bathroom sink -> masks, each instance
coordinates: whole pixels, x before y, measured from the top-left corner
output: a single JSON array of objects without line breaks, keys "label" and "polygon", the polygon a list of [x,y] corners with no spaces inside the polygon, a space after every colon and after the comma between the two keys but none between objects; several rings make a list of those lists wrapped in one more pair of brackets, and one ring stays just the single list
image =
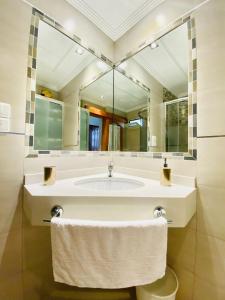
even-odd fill
[{"label": "bathroom sink", "polygon": [[117,178],[111,177],[107,177],[109,178],[99,178],[83,179],[75,182],[76,187],[81,189],[97,191],[101,190],[104,191],[115,191],[130,190],[137,189],[144,186],[144,183],[140,181],[132,179],[115,177]]},{"label": "bathroom sink", "polygon": [[90,175],[70,177],[63,179],[58,179],[54,185],[47,186],[40,182],[33,183],[25,185],[25,189],[24,208],[27,215],[33,225],[49,225],[42,220],[51,220],[51,209],[56,206],[61,206],[63,209],[63,217],[68,218],[72,218],[94,220],[123,221],[134,220],[144,220],[155,217],[154,210],[159,207],[164,208],[167,217],[170,222],[169,227],[185,227],[195,213],[196,207],[196,188],[192,185],[186,185],[172,184],[172,186],[161,186],[159,181],[143,177],[130,175],[122,173],[113,172],[113,177],[108,177],[108,173],[101,173]]}]

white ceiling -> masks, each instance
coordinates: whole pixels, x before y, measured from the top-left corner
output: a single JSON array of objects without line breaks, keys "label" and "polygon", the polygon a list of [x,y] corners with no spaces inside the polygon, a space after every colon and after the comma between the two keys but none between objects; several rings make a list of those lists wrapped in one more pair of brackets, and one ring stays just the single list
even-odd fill
[{"label": "white ceiling", "polygon": [[[126,113],[145,106],[147,105],[148,93],[143,89],[120,73],[115,70],[115,101],[114,99],[115,109],[116,109]],[[81,92],[81,96],[83,100],[86,100],[98,105],[105,107],[113,107],[113,92],[112,88],[113,76],[113,72],[111,71],[90,85]],[[102,100],[102,96],[104,97]]]},{"label": "white ceiling", "polygon": [[158,6],[166,0],[65,0],[68,2],[85,16],[114,41],[118,39],[136,24]]},{"label": "white ceiling", "polygon": [[90,53],[86,50],[84,50],[84,54],[80,55],[76,53],[76,49],[81,47],[77,44],[61,33],[44,22],[40,21],[39,30],[38,40],[37,55],[37,83],[44,86],[57,91],[61,90],[65,85],[82,71],[86,67],[95,60],[98,61],[95,56]]},{"label": "white ceiling", "polygon": [[147,47],[143,50],[133,57],[142,67],[156,79],[165,87],[172,92],[178,97],[186,96],[188,93],[188,42],[187,23],[184,24],[163,37],[158,41],[159,47],[155,49],[151,49],[150,47]]}]

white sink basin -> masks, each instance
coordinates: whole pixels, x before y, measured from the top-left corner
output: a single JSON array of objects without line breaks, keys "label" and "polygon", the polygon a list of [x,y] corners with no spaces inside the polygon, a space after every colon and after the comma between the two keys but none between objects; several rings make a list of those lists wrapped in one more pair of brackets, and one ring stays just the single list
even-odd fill
[{"label": "white sink basin", "polygon": [[112,178],[108,178],[106,173],[101,173],[93,175],[80,177],[73,177],[57,180],[55,184],[50,186],[46,186],[41,182],[25,185],[25,191],[24,208],[27,215],[33,225],[46,225],[42,219],[51,219],[51,211],[52,207],[60,205],[63,209],[63,217],[67,218],[71,218],[95,220],[106,220],[111,221],[122,220],[126,221],[131,220],[145,220],[154,217],[154,211],[156,207],[161,207],[165,209],[167,218],[173,222],[168,226],[175,227],[185,227],[194,214],[196,209],[196,190],[194,186],[188,186],[173,184],[169,187],[161,186],[159,181],[141,177],[114,172]]},{"label": "white sink basin", "polygon": [[111,177],[107,177],[109,178],[98,178],[84,179],[77,181],[74,183],[77,188],[81,189],[97,191],[101,190],[104,191],[121,191],[137,189],[144,186],[144,183],[140,181],[132,179],[115,177],[117,178]]}]

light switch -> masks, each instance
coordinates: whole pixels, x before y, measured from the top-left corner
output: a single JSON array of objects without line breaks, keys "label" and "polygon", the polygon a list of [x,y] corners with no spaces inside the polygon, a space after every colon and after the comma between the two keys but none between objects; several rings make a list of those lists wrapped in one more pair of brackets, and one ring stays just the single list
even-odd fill
[{"label": "light switch", "polygon": [[149,146],[152,147],[157,147],[157,137],[155,136],[151,136]]},{"label": "light switch", "polygon": [[11,114],[11,105],[7,103],[1,102],[0,103],[0,118],[10,118]]},{"label": "light switch", "polygon": [[10,130],[10,119],[6,118],[0,118],[0,133],[5,132],[9,132]]}]

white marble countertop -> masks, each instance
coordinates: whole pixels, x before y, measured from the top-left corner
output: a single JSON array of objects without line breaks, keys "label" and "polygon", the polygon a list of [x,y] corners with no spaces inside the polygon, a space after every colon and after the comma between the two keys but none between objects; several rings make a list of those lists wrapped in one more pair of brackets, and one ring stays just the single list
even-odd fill
[{"label": "white marble countertop", "polygon": [[113,173],[113,178],[119,178],[138,181],[144,185],[135,189],[119,190],[102,190],[101,188],[98,190],[92,190],[81,188],[75,184],[80,180],[87,179],[108,178],[107,173],[103,173],[94,175],[84,176],[57,180],[54,185],[47,186],[40,183],[26,184],[25,187],[26,191],[32,196],[41,197],[95,197],[110,197],[149,198],[185,198],[187,197],[196,190],[195,187],[176,184],[173,184],[169,187],[160,185],[159,181],[125,174],[116,172]]}]

